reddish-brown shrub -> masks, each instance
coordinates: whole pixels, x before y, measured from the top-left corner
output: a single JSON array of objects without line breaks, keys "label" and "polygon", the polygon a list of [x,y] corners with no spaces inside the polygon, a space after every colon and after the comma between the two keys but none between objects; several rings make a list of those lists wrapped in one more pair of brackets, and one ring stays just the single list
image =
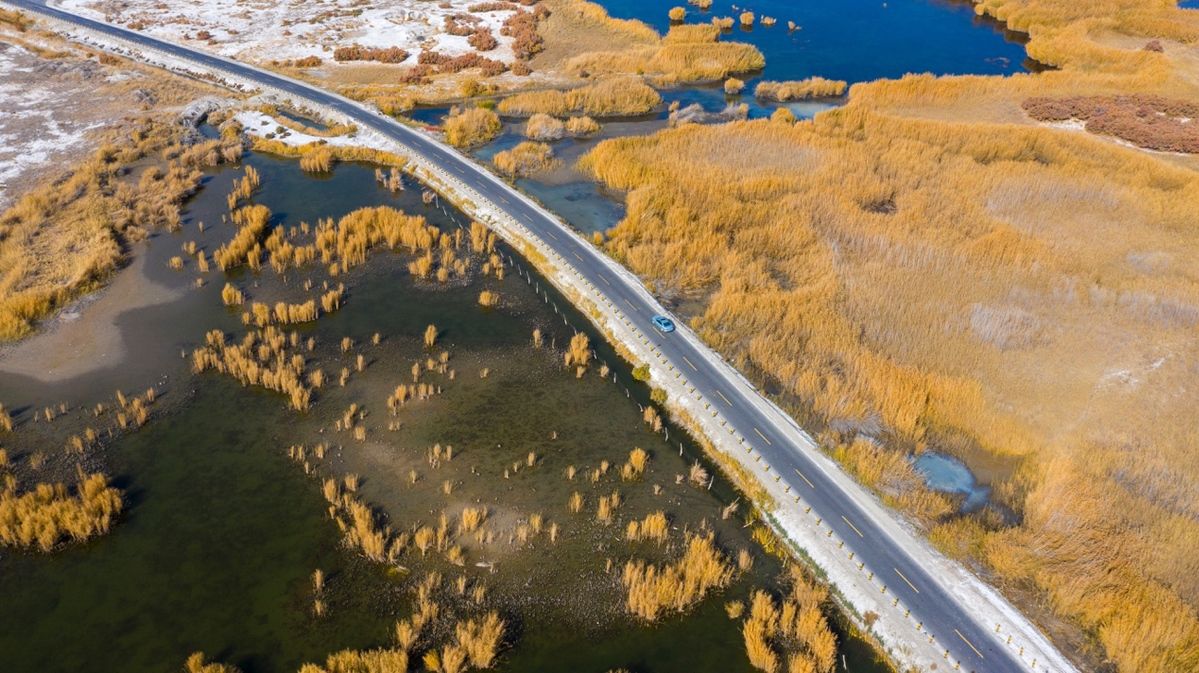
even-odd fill
[{"label": "reddish-brown shrub", "polygon": [[339,62],[352,61],[374,61],[382,63],[401,63],[409,57],[409,52],[399,47],[389,47],[385,48],[365,47],[356,45],[345,47],[337,47],[334,52],[334,59]]},{"label": "reddish-brown shrub", "polygon": [[1086,96],[1059,98],[1038,97],[1025,100],[1022,105],[1031,117],[1039,121],[1059,122],[1075,119],[1083,121],[1088,132],[1116,137],[1142,148],[1158,151],[1199,154],[1199,125],[1191,121],[1199,116],[1199,103],[1153,95],[1119,95],[1114,96]]},{"label": "reddish-brown shrub", "polygon": [[468,42],[472,47],[479,51],[490,51],[494,49],[498,46],[498,42],[489,28],[479,28],[470,35]]}]

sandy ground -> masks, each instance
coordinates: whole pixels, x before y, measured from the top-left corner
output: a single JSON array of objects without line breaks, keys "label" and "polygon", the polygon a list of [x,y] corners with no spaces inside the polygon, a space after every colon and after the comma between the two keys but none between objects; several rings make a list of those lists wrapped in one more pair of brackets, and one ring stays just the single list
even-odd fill
[{"label": "sandy ground", "polygon": [[185,290],[165,287],[151,280],[145,275],[146,255],[137,255],[129,266],[116,274],[111,283],[105,290],[87,297],[64,309],[43,324],[37,334],[14,345],[0,350],[0,372],[26,376],[45,383],[57,383],[99,370],[120,365],[128,356],[122,333],[115,320],[123,313],[140,308],[166,303],[182,296]]},{"label": "sandy ground", "polygon": [[[23,192],[55,170],[65,161],[73,160],[91,150],[89,134],[125,111],[137,108],[137,95],[118,86],[116,77],[105,74],[105,68],[95,61],[78,58],[44,58],[33,51],[38,45],[31,43],[22,44],[4,33],[0,33],[0,175],[0,210],[8,206]],[[139,75],[131,72],[119,79],[127,81]]]},{"label": "sandy ground", "polygon": [[511,38],[500,35],[500,26],[513,11],[469,12],[468,8],[480,0],[382,0],[366,4],[353,0],[317,0],[301,3],[280,3],[257,0],[204,0],[197,2],[164,3],[153,0],[62,0],[56,4],[69,11],[113,22],[162,38],[228,56],[254,62],[302,58],[315,55],[332,62],[334,49],[341,46],[399,47],[411,53],[405,64],[414,65],[422,48],[453,55],[475,52],[464,37],[445,33],[444,17],[457,14],[470,14],[478,18],[478,25],[489,27],[500,46],[482,55],[507,62],[512,62]]}]

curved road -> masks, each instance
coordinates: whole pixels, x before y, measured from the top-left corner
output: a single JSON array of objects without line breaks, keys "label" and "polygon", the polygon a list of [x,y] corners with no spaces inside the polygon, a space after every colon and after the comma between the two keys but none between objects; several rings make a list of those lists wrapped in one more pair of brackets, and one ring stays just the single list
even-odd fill
[{"label": "curved road", "polygon": [[[968,605],[962,605],[908,549],[917,542],[893,524],[877,521],[829,475],[814,455],[819,450],[794,424],[761,399],[745,379],[726,366],[684,326],[666,336],[653,329],[649,318],[665,311],[630,273],[617,268],[613,262],[485,169],[428,136],[337,95],[257,68],[75,15],[34,0],[6,0],[9,4],[152,48],[207,67],[222,70],[333,108],[358,123],[403,145],[450,172],[535,234],[566,264],[615,305],[658,347],[660,353],[692,385],[783,479],[869,569],[949,653],[946,671],[959,661],[962,671],[1022,673],[1032,669],[994,634],[994,625],[981,625]],[[1042,662],[1036,670],[1047,670]]]}]

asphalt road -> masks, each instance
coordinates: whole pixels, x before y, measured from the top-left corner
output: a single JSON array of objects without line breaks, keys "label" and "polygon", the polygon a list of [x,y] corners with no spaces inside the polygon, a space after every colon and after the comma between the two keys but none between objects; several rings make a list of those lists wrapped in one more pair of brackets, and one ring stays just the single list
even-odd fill
[{"label": "asphalt road", "polygon": [[944,669],[951,670],[955,659],[964,671],[1004,673],[1031,670],[994,635],[994,625],[979,624],[968,605],[961,604],[904,548],[912,541],[893,538],[882,523],[874,521],[852,496],[830,479],[811,455],[817,448],[787,439],[795,433],[759,399],[751,386],[727,368],[710,364],[714,355],[688,333],[660,334],[649,320],[665,310],[627,274],[616,273],[601,253],[519,196],[514,189],[468,159],[422,133],[329,92],[218,57],[62,11],[31,0],[7,0],[11,4],[166,52],[190,61],[229,72],[331,107],[352,118],[360,127],[372,129],[404,145],[447,170],[534,233],[620,310],[659,347],[661,353],[753,448],[833,531],[899,600],[952,657]]}]

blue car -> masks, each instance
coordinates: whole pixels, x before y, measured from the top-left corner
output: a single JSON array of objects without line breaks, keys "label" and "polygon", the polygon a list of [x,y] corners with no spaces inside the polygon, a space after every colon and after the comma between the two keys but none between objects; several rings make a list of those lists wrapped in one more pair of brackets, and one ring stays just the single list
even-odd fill
[{"label": "blue car", "polygon": [[657,329],[664,333],[670,333],[675,330],[675,326],[672,320],[664,316],[657,315],[652,318],[652,321]]}]

